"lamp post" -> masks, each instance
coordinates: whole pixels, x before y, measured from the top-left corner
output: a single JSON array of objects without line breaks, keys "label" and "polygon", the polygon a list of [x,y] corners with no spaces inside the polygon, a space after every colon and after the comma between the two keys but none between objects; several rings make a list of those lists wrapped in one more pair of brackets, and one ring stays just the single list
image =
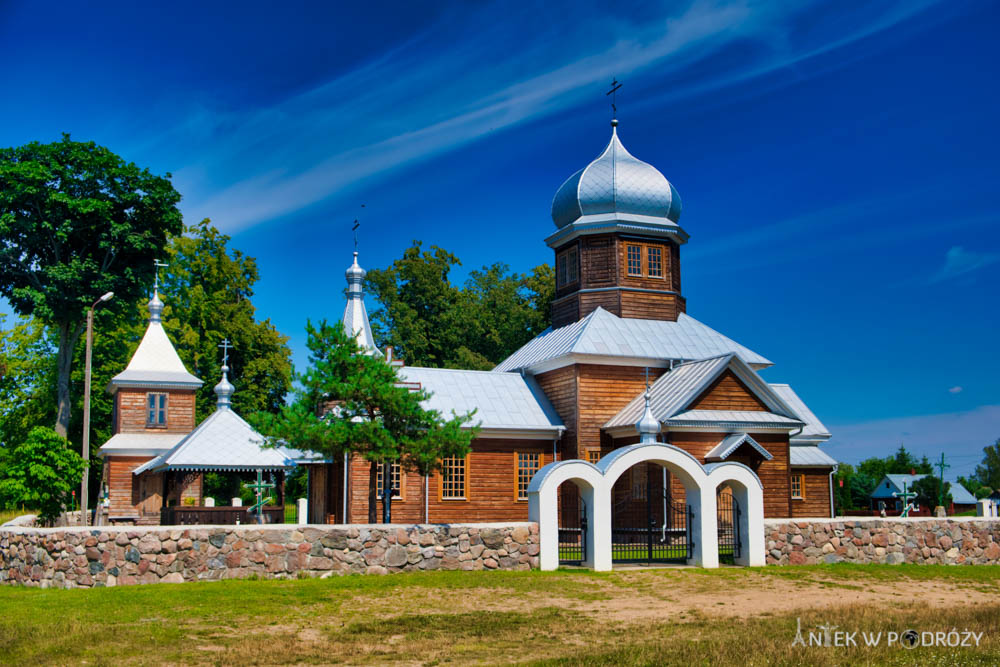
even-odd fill
[{"label": "lamp post", "polygon": [[93,329],[94,309],[101,303],[108,301],[114,296],[114,292],[107,292],[91,305],[87,314],[87,330],[85,364],[85,392],[84,396],[82,454],[84,461],[84,470],[81,482],[81,495],[80,499],[81,523],[84,526],[88,525],[87,513],[88,507],[89,477],[90,443],[90,405]]}]

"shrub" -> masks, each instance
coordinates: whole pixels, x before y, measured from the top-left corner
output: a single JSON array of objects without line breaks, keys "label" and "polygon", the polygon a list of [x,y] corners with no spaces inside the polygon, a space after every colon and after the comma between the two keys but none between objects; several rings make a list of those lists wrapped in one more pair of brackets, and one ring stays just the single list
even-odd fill
[{"label": "shrub", "polygon": [[66,439],[60,436],[52,429],[44,427],[35,427],[28,434],[26,439],[8,453],[4,480],[0,480],[0,498],[6,503],[38,508],[40,521],[50,525],[58,518],[64,507],[71,502],[73,490],[80,484],[83,472],[83,458],[71,449]]}]

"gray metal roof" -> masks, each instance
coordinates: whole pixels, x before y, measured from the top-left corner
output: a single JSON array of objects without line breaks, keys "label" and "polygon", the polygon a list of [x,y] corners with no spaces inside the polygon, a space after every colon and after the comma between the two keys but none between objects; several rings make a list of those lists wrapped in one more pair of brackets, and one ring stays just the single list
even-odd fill
[{"label": "gray metal roof", "polygon": [[477,410],[472,421],[485,429],[540,431],[557,433],[564,428],[559,416],[534,379],[511,373],[413,367],[403,367],[398,371],[404,381],[417,383],[432,395],[423,407],[439,411],[444,417]]},{"label": "gray metal roof", "polygon": [[769,461],[773,459],[773,455],[757,442],[747,433],[734,433],[727,436],[715,447],[707,453],[705,457],[706,461],[712,460],[717,461],[724,460],[727,458],[743,444],[748,444]]},{"label": "gray metal roof", "polygon": [[818,441],[830,439],[831,435],[829,431],[788,384],[776,383],[770,383],[770,387],[783,399],[788,406],[792,408],[798,418],[806,424],[801,433],[793,437],[793,441]]},{"label": "gray metal roof", "polygon": [[736,353],[747,363],[757,367],[765,367],[773,364],[769,360],[717,332],[684,313],[680,314],[677,321],[646,320],[618,317],[599,307],[581,320],[555,330],[547,330],[525,345],[497,366],[493,371],[531,370],[546,362],[573,355],[658,360],[696,360],[728,353]]},{"label": "gray metal roof", "polygon": [[170,450],[174,446],[186,436],[182,433],[119,433],[114,435],[99,448],[99,456],[116,455],[150,455],[154,456]]},{"label": "gray metal roof", "polygon": [[346,333],[357,340],[359,346],[370,355],[383,356],[376,346],[370,324],[363,296],[363,283],[366,273],[358,264],[358,252],[354,251],[353,263],[345,272],[348,284],[348,297],[342,321],[342,325]]},{"label": "gray metal roof", "polygon": [[730,429],[754,427],[767,428],[794,428],[802,425],[802,421],[767,411],[702,410],[688,410],[677,414],[664,421],[666,424],[675,426],[711,424]]},{"label": "gray metal roof", "polygon": [[295,465],[282,449],[263,447],[265,439],[235,412],[227,408],[219,408],[194,430],[167,452],[137,468],[133,473],[137,475],[145,471],[180,470],[244,470],[289,468]]},{"label": "gray metal roof", "polygon": [[676,190],[656,168],[632,156],[619,141],[614,120],[611,140],[603,153],[586,167],[567,179],[557,191],[552,202],[551,215],[557,227],[563,227],[585,215],[619,212],[663,218],[676,223],[680,217],[681,207],[680,197]]},{"label": "gray metal roof", "polygon": [[150,319],[146,332],[125,370],[112,378],[109,388],[132,385],[139,386],[156,386],[183,388],[198,388],[204,383],[188,372],[163,328],[160,317],[163,305],[156,292],[149,303]]},{"label": "gray metal roof", "polygon": [[792,445],[790,448],[790,466],[813,467],[833,467],[838,465],[838,462],[827,454],[817,446],[813,445]]},{"label": "gray metal roof", "polygon": [[[649,393],[650,405],[654,416],[662,422],[672,423],[681,421],[694,422],[761,423],[784,425],[794,425],[801,424],[792,411],[753,370],[734,353],[681,364],[660,377],[650,386]],[[685,410],[691,402],[705,390],[728,368],[770,409],[762,412],[753,411]],[[644,394],[639,394],[605,424],[604,429],[631,425],[637,422],[644,408]]]}]

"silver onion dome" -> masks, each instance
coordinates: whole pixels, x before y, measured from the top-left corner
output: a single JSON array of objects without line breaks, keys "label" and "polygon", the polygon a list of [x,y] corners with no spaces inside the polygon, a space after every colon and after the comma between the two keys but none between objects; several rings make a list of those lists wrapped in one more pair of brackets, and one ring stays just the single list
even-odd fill
[{"label": "silver onion dome", "polygon": [[217,396],[217,409],[229,409],[231,406],[231,398],[235,390],[234,386],[228,381],[228,374],[229,368],[226,364],[221,367],[222,377],[219,383],[213,388]]},{"label": "silver onion dome", "polygon": [[160,322],[164,304],[160,299],[158,295],[158,291],[154,289],[154,293],[147,305],[150,315],[149,322]]},{"label": "silver onion dome", "polygon": [[677,224],[681,213],[681,201],[678,192],[656,168],[634,157],[625,148],[617,136],[617,121],[613,120],[611,140],[602,154],[588,165],[566,180],[558,190],[552,202],[551,215],[557,227],[561,228],[586,215],[616,213],[621,213],[663,218]]},{"label": "silver onion dome", "polygon": [[640,437],[640,443],[644,443],[655,442],[657,437],[661,430],[661,426],[659,420],[655,418],[650,407],[648,390],[645,397],[645,409],[642,416],[636,425],[636,429]]}]

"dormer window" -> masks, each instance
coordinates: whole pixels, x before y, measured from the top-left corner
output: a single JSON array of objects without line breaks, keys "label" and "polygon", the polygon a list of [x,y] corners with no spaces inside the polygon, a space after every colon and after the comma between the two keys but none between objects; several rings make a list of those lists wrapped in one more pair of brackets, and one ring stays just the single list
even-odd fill
[{"label": "dormer window", "polygon": [[578,278],[578,251],[575,246],[557,256],[557,286],[562,287],[577,282]]},{"label": "dormer window", "polygon": [[165,428],[167,425],[167,408],[168,394],[164,393],[147,393],[147,427],[154,428]]}]

